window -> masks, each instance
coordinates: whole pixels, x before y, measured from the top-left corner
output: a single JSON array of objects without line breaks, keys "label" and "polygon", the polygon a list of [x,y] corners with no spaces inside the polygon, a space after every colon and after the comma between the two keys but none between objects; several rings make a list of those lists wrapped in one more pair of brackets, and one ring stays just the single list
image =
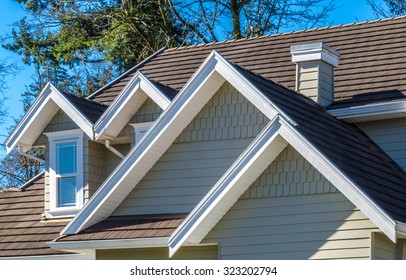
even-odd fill
[{"label": "window", "polygon": [[69,131],[46,133],[49,139],[49,162],[50,184],[50,211],[52,216],[73,216],[83,205],[83,133],[79,130],[69,130]]},{"label": "window", "polygon": [[141,123],[129,124],[134,127],[134,144],[137,144],[144,136],[151,126],[152,126],[153,122],[144,122],[146,123]]}]

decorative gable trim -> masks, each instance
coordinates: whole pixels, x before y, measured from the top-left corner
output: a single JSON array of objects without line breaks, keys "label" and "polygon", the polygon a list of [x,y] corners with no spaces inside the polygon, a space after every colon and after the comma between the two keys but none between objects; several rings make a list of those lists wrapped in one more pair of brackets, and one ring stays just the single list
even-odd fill
[{"label": "decorative gable trim", "polygon": [[140,72],[138,70],[137,72],[120,93],[114,100],[112,103],[95,124],[95,139],[108,138],[115,138],[133,115],[142,105],[148,97],[149,97],[164,110],[169,106],[170,102],[167,96],[163,93],[149,80]]},{"label": "decorative gable trim", "polygon": [[39,136],[49,122],[57,112],[60,109],[66,113],[82,130],[89,138],[93,139],[93,125],[61,92],[50,83],[47,84],[28,111],[7,139],[5,143],[7,148],[7,153],[10,153],[15,146],[30,147]]},{"label": "decorative gable trim", "polygon": [[170,258],[184,244],[198,244],[233,205],[244,192],[261,174],[274,160],[283,150],[287,146],[287,142],[277,134],[280,127],[279,118],[278,116],[268,123],[268,124],[220,179],[188,216],[185,220],[172,235],[169,240],[169,250]]},{"label": "decorative gable trim", "polygon": [[[83,229],[107,218],[139,182],[162,155],[187,125],[198,113],[226,80],[266,115],[269,119],[273,120],[268,129],[275,125],[275,119],[279,120],[280,127],[272,134],[265,134],[274,140],[283,138],[301,153],[306,159],[316,157],[309,162],[341,191],[359,208],[392,240],[396,240],[396,223],[343,173],[325,157],[294,128],[298,125],[291,119],[270,100],[265,97],[251,82],[240,73],[238,69],[222,57],[217,52],[213,51],[188,82],[143,138],[131,151],[81,211],[62,231],[62,235],[78,233]],[[186,219],[182,225],[170,238],[170,244],[173,254],[185,241],[196,242],[202,239],[205,235],[225,213],[224,211],[233,204],[236,195],[232,195],[233,185],[239,185],[237,194],[245,187],[249,187],[248,181],[257,179],[255,171],[250,176],[255,177],[243,182],[240,174],[251,173],[250,166],[258,167],[262,163],[264,170],[269,164],[269,159],[262,158],[262,152],[271,147],[281,147],[273,144],[277,142],[260,141],[252,144],[229,170],[210,193]],[[217,194],[221,196],[231,196],[231,200],[216,200],[212,194]],[[200,225],[208,224],[206,229],[199,231]],[[217,207],[223,203],[227,203],[219,212]],[[216,201],[215,205],[211,206],[211,201]],[[259,150],[253,152],[254,147]]]},{"label": "decorative gable trim", "polygon": [[[278,117],[269,123],[251,144],[186,218],[169,239],[170,256],[174,255],[179,248],[185,244],[190,245],[199,244],[218,222],[229,210],[238,199],[261,174],[255,171],[265,170],[289,143],[296,150],[355,205],[394,242],[396,242],[396,236],[399,225],[390,217],[323,155],[310,143],[287,121],[282,117]],[[272,142],[260,140],[265,136],[272,137]],[[255,164],[256,169],[252,173],[250,164]],[[251,153],[254,147],[262,153]],[[242,177],[246,179],[241,182],[237,179]],[[243,157],[249,157],[249,162]]]}]

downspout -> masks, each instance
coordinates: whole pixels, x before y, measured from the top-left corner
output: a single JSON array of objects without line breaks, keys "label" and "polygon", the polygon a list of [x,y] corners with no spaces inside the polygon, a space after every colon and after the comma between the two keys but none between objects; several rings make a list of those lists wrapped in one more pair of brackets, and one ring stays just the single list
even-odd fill
[{"label": "downspout", "polygon": [[125,157],[125,156],[116,149],[110,145],[110,140],[105,140],[105,147],[116,155],[122,159],[126,158]]},{"label": "downspout", "polygon": [[40,162],[41,164],[45,164],[45,160],[39,158],[25,152],[20,148],[22,147],[18,147],[18,150],[19,154],[34,160]]}]

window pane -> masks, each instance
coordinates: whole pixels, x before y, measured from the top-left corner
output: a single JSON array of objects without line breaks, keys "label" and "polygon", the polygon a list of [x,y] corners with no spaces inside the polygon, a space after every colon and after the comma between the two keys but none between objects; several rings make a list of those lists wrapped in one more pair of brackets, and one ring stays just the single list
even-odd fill
[{"label": "window pane", "polygon": [[61,177],[63,178],[58,178],[58,183],[57,181],[58,189],[58,207],[76,206],[76,177]]},{"label": "window pane", "polygon": [[63,143],[57,143],[56,146],[56,163],[57,161],[56,172],[58,174],[63,174],[76,173],[76,142],[67,142]]}]

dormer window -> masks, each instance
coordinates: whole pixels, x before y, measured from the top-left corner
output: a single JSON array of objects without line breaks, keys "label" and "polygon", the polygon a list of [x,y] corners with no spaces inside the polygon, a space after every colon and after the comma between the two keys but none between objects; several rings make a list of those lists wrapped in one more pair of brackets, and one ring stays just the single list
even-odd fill
[{"label": "dormer window", "polygon": [[56,217],[72,216],[82,208],[83,204],[83,132],[80,130],[69,130],[60,132],[46,133],[49,139],[49,153],[50,195],[50,212],[51,216]]}]

